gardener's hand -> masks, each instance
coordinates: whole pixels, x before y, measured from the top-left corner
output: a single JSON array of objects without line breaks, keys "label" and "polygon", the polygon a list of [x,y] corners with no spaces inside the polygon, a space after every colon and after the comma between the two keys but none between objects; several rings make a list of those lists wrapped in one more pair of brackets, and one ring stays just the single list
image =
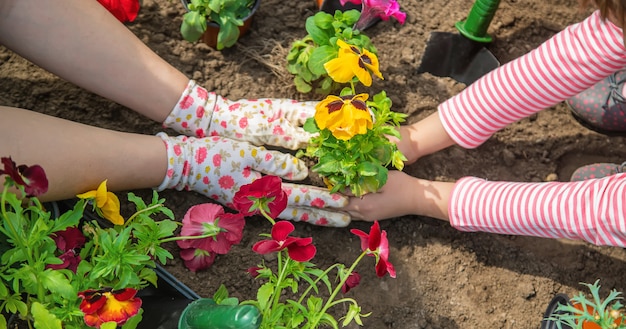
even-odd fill
[{"label": "gardener's hand", "polygon": [[[248,184],[265,174],[272,175],[291,180],[302,180],[308,176],[308,168],[302,161],[289,154],[267,150],[261,147],[219,136],[197,138],[184,136],[172,137],[160,132],[158,136],[165,142],[168,158],[168,167],[167,174],[162,184],[158,187],[159,191],[169,188],[180,190],[191,190],[209,197],[231,208],[233,197],[242,185]],[[283,183],[283,187],[289,196],[288,208],[277,217],[284,219],[307,222],[318,225],[338,227],[348,226],[350,218],[347,213],[332,209],[347,205],[347,198],[338,194],[330,194],[327,189],[304,185]]]},{"label": "gardener's hand", "polygon": [[246,141],[255,145],[271,145],[293,150],[306,147],[311,135],[301,128],[307,118],[314,116],[316,102],[299,102],[289,99],[263,99],[230,101],[201,87],[191,80],[183,94],[173,110],[163,123],[164,127],[173,129],[182,134],[198,137],[221,136],[241,141]]}]

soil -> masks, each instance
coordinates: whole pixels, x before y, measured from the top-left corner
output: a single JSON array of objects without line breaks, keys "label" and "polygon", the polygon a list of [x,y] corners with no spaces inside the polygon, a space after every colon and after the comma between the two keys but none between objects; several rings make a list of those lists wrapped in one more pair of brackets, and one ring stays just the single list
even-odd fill
[{"label": "soil", "polygon": [[[360,286],[349,293],[371,317],[364,318],[364,328],[419,328],[539,328],[547,304],[557,292],[572,294],[583,288],[579,283],[600,280],[604,296],[610,288],[625,291],[626,251],[620,248],[595,246],[582,242],[456,231],[447,224],[430,218],[408,216],[380,222],[388,233],[391,260],[397,271],[397,278],[376,278],[372,259],[368,258],[357,268],[363,277]],[[179,31],[183,6],[176,0],[144,0],[139,17],[127,26],[152,49],[176,67],[209,89],[229,98],[288,97],[302,100],[319,99],[318,95],[297,93],[285,68],[286,54],[292,41],[305,36],[304,21],[318,10],[314,0],[287,3],[277,0],[263,0],[248,34],[233,47],[220,52],[201,43],[193,44],[182,40]],[[453,147],[424,158],[404,170],[411,175],[430,179],[451,181],[469,175],[494,180],[525,181],[568,180],[573,170],[581,165],[597,162],[622,162],[626,157],[626,143],[623,137],[609,137],[585,129],[574,120],[563,103],[513,124],[499,132],[477,149],[469,150]],[[468,0],[400,0],[402,10],[407,11],[407,21],[403,26],[393,20],[381,22],[365,31],[378,49],[384,81],[375,80],[372,94],[384,89],[392,99],[394,110],[407,113],[410,124],[434,112],[438,104],[463,89],[464,85],[449,78],[416,73],[432,31],[456,32],[454,23],[466,17],[473,3]],[[33,110],[104,128],[154,135],[161,130],[160,124],[146,119],[130,110],[60,79],[0,46],[0,104]],[[503,0],[488,30],[496,39],[488,48],[503,64],[522,55],[565,27],[584,18],[576,0]],[[202,296],[210,297],[223,282],[233,295],[241,299],[254,298],[258,284],[244,271],[260,261],[250,249],[261,233],[269,231],[270,225],[259,217],[247,221],[243,239],[228,255],[219,255],[211,269],[197,273],[187,271],[177,257],[165,268]],[[296,233],[301,236],[312,236],[319,252],[312,262],[324,267],[336,262],[351,263],[360,251],[358,239],[349,232],[350,228],[369,229],[370,223],[354,222],[347,228],[328,228],[296,223]],[[161,194],[180,219],[191,205],[209,201],[203,196],[190,192],[165,191]],[[147,197],[151,191],[134,191]]]}]

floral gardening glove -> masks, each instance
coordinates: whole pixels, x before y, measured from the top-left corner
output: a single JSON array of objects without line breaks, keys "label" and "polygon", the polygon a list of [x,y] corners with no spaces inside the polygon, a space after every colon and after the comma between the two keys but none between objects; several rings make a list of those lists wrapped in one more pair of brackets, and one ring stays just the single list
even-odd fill
[{"label": "floral gardening glove", "polygon": [[[164,142],[167,150],[168,166],[166,177],[157,190],[161,191],[167,188],[196,191],[231,208],[233,197],[242,185],[248,184],[265,174],[272,175],[291,180],[301,180],[307,177],[308,169],[302,161],[289,154],[268,150],[261,147],[219,136],[200,138],[184,136],[172,137],[162,133],[157,134]],[[347,213],[326,209],[326,207],[339,208],[346,206],[348,202],[347,198],[338,194],[330,194],[327,189],[304,185],[283,183],[283,188],[289,196],[288,206],[278,217],[284,219],[307,222],[318,225],[337,227],[347,226],[350,222],[350,217]]]},{"label": "floral gardening glove", "polygon": [[222,136],[241,141],[245,141],[258,146],[263,145],[271,145],[293,150],[305,148],[312,135],[301,128],[307,118],[314,115],[316,102],[299,102],[288,99],[263,99],[230,101],[197,85],[195,81],[191,80],[173,110],[163,123],[163,127],[173,129],[184,135],[197,137]]}]

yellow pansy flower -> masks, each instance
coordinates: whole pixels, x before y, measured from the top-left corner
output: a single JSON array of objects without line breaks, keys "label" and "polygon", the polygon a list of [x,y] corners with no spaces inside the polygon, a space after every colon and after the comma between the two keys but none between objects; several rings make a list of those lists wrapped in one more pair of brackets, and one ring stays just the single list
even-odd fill
[{"label": "yellow pansy flower", "polygon": [[372,116],[365,102],[370,95],[364,93],[357,95],[349,95],[341,97],[330,95],[316,105],[315,121],[320,129],[329,129],[335,138],[343,140],[348,140],[358,134],[364,134],[373,127]]},{"label": "yellow pansy flower", "polygon": [[90,199],[94,200],[95,205],[99,214],[106,219],[116,225],[124,225],[124,218],[120,214],[120,203],[118,197],[113,193],[108,191],[106,184],[107,180],[105,180],[98,186],[97,190],[93,190],[88,192],[77,195],[78,198],[83,199]]},{"label": "yellow pansy flower", "polygon": [[362,50],[341,40],[337,40],[337,44],[340,48],[338,52],[338,57],[325,63],[324,67],[333,80],[340,83],[345,83],[350,82],[355,75],[363,85],[370,87],[372,83],[372,73],[381,79],[384,79],[379,69],[379,64],[377,56],[366,49]]}]

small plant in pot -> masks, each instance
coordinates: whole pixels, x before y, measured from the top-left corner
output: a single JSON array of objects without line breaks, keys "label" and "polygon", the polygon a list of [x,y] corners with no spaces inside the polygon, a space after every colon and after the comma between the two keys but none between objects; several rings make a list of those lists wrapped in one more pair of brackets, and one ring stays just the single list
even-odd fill
[{"label": "small plant in pot", "polygon": [[[183,17],[181,25],[181,33],[184,39],[191,42],[197,41],[201,39],[206,43],[219,50],[233,46],[244,32],[250,27],[252,15],[256,12],[261,0],[182,0],[183,4],[187,10]],[[214,31],[218,31],[216,35],[210,33]]]},{"label": "small plant in pot", "polygon": [[570,299],[564,294],[559,294],[555,296],[547,308],[541,329],[622,329],[626,328],[626,317],[624,306],[621,302],[622,298],[622,293],[612,289],[604,300],[600,295],[600,289],[599,280],[591,284],[581,283],[588,288],[592,298],[588,298],[586,294],[581,292]]}]

